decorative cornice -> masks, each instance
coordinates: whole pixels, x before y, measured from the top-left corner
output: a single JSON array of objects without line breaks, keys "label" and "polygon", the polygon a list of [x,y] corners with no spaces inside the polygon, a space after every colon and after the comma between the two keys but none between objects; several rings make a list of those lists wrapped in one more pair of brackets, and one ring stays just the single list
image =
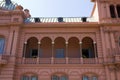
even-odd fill
[{"label": "decorative cornice", "polygon": [[0,16],[9,16],[16,15],[20,15],[24,16],[24,12],[20,10],[15,10],[11,11],[5,10],[0,10]]},{"label": "decorative cornice", "polygon": [[16,22],[12,23],[0,24],[0,26],[9,26],[7,27],[14,26],[23,26],[25,24],[21,23]]}]

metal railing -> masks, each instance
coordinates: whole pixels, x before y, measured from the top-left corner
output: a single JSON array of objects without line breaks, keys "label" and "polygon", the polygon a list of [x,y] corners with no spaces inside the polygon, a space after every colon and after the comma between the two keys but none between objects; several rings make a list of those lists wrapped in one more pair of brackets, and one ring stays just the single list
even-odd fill
[{"label": "metal railing", "polygon": [[26,23],[31,23],[29,22],[38,23],[52,23],[65,22],[97,22],[97,20],[93,17],[29,17],[31,18],[27,18],[23,21]]}]

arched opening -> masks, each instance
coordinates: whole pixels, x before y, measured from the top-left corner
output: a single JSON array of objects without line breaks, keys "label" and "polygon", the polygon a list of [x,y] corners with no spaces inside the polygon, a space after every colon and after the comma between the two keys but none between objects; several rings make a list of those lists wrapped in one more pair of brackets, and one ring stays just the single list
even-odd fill
[{"label": "arched opening", "polygon": [[57,74],[52,75],[51,80],[68,80],[68,76],[65,74],[59,73],[55,73]]},{"label": "arched opening", "polygon": [[38,80],[38,77],[36,75],[32,75],[31,78],[31,80]]},{"label": "arched opening", "polygon": [[73,37],[69,39],[68,42],[68,57],[73,58],[79,58],[80,56],[80,49],[79,42],[78,38],[74,37]]},{"label": "arched opening", "polygon": [[0,36],[0,54],[3,54],[4,52],[5,42],[5,38],[2,36]]},{"label": "arched opening", "polygon": [[94,46],[93,41],[90,37],[85,37],[84,39],[83,37],[82,44],[82,57],[85,58],[95,58]]},{"label": "arched opening", "polygon": [[98,80],[98,76],[95,74],[91,73],[87,73],[82,76],[82,80]]},{"label": "arched opening", "polygon": [[22,76],[21,80],[29,80],[29,76],[24,76],[26,75]]},{"label": "arched opening", "polygon": [[119,19],[120,17],[120,5],[117,5],[116,9],[117,7],[117,12]]},{"label": "arched opening", "polygon": [[65,39],[61,37],[57,37],[59,38],[56,38],[54,42],[55,42],[54,49],[55,50],[54,53],[54,57],[57,58],[64,58],[66,56],[65,53],[66,49],[65,51],[66,47],[65,42]]},{"label": "arched opening", "polygon": [[112,18],[116,18],[115,9],[114,5],[110,5],[109,10],[110,8],[110,14]]},{"label": "arched opening", "polygon": [[25,57],[28,58],[36,58],[38,55],[38,39],[34,37],[31,37],[31,38],[27,40],[26,50]]},{"label": "arched opening", "polygon": [[38,80],[38,76],[34,74],[30,73],[22,75],[21,80]]},{"label": "arched opening", "polygon": [[43,58],[48,58],[52,57],[52,40],[50,38],[46,37],[45,37],[41,40],[40,53],[39,51],[39,56]]}]

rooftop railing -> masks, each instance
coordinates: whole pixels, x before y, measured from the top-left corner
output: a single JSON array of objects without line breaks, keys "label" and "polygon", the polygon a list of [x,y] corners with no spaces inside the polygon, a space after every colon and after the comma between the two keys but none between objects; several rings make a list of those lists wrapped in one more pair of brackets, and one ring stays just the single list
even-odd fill
[{"label": "rooftop railing", "polygon": [[97,22],[97,20],[95,18],[91,17],[30,17],[32,18],[28,18],[23,21],[26,23],[31,23],[29,22],[38,23],[52,23],[65,22]]}]

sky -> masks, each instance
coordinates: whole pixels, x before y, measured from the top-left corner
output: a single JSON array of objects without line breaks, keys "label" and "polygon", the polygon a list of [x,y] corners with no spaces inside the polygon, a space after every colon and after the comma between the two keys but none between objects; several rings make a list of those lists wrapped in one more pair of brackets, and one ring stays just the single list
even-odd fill
[{"label": "sky", "polygon": [[[32,17],[90,17],[93,7],[94,3],[90,2],[92,0],[11,0],[17,3],[18,5],[22,5],[24,8],[25,10],[26,8],[30,10],[30,13]],[[1,1],[3,0],[0,0]]]}]

